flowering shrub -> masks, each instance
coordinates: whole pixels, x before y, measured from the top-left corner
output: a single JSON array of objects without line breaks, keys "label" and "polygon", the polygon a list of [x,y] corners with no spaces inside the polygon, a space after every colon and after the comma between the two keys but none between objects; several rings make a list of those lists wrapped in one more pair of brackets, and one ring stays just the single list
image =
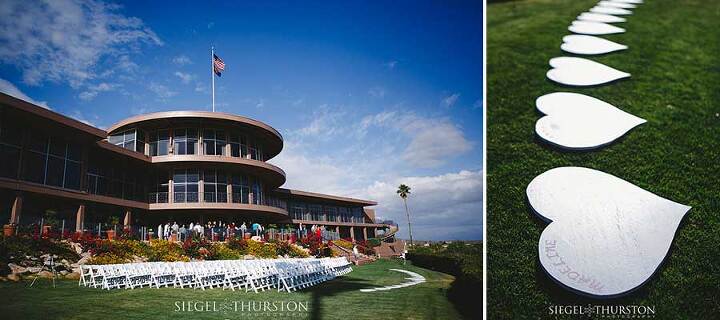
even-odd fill
[{"label": "flowering shrub", "polygon": [[213,245],[213,250],[214,254],[212,258],[218,260],[234,260],[242,258],[243,254],[238,251],[233,249],[226,245],[219,243]]},{"label": "flowering shrub", "polygon": [[248,246],[248,241],[244,239],[231,238],[227,244],[227,247],[238,252],[238,253],[242,255],[247,254]]},{"label": "flowering shrub", "polygon": [[272,243],[264,243],[256,241],[251,240],[247,241],[248,246],[247,249],[247,253],[256,257],[263,258],[276,258],[277,256],[276,245]]},{"label": "flowering shrub", "polygon": [[152,250],[148,245],[142,242],[133,240],[121,240],[115,241],[94,239],[96,240],[86,242],[87,248],[92,255],[93,256],[88,263],[93,264],[110,264],[131,262],[134,256],[143,257],[148,257],[152,255]]},{"label": "flowering shrub", "polygon": [[283,241],[278,241],[280,242],[275,243],[276,249],[276,255],[293,258],[300,258],[309,257],[308,253],[303,250],[297,246]]},{"label": "flowering shrub", "polygon": [[184,251],[182,247],[176,243],[165,240],[153,239],[150,243],[150,248],[148,256],[148,261],[166,261],[170,262],[177,261],[189,261],[190,259],[184,255]]},{"label": "flowering shrub", "polygon": [[212,247],[211,243],[204,239],[199,239],[194,237],[192,238],[188,238],[183,244],[183,250],[185,255],[191,258],[204,260],[208,258],[213,258],[213,253],[209,250],[213,248]]},{"label": "flowering shrub", "polygon": [[349,241],[341,239],[337,239],[337,240],[332,241],[332,243],[340,247],[350,250],[352,250],[353,246],[353,244]]}]

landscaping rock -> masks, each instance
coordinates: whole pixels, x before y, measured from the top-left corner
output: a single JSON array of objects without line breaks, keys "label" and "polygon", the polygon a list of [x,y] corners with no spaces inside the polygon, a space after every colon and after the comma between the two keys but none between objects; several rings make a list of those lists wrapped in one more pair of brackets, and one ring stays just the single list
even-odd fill
[{"label": "landscaping rock", "polygon": [[9,274],[7,277],[8,280],[17,282],[18,281],[20,280],[20,276],[16,274],[12,273],[14,274]]},{"label": "landscaping rock", "polygon": [[17,265],[13,263],[8,263],[8,267],[11,269],[11,273],[22,273],[27,272],[27,268]]},{"label": "landscaping rock", "polygon": [[41,271],[42,271],[43,268],[41,267],[28,267],[26,270],[31,273],[37,273]]},{"label": "landscaping rock", "polygon": [[59,275],[65,276],[71,272],[65,271],[67,270],[63,270],[59,272],[61,274]]},{"label": "landscaping rock", "polygon": [[53,278],[54,276],[52,272],[46,271],[42,271],[38,273],[37,272],[37,277],[44,278]]},{"label": "landscaping rock", "polygon": [[78,280],[80,279],[80,273],[76,272],[71,272],[73,273],[67,273],[69,274],[65,275],[65,279]]},{"label": "landscaping rock", "polygon": [[83,253],[82,247],[79,243],[71,242],[70,241],[70,245],[73,250],[79,255]]}]

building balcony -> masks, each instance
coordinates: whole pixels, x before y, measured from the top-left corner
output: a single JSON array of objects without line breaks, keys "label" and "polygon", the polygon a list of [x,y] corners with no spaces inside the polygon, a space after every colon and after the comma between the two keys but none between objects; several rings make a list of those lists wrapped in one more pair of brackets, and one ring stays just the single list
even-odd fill
[{"label": "building balcony", "polygon": [[151,157],[151,163],[156,164],[187,163],[198,164],[198,167],[202,167],[203,163],[209,165],[216,169],[233,170],[239,170],[258,177],[269,187],[275,188],[285,183],[286,179],[285,172],[280,168],[269,163],[257,160],[235,157],[212,155],[165,155]]}]

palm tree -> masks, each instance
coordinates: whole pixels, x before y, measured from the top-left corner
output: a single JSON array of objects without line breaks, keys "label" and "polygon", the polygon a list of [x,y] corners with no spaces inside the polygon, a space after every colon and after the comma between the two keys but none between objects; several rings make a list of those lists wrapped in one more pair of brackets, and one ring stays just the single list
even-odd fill
[{"label": "palm tree", "polygon": [[403,199],[407,218],[408,222],[408,228],[410,240],[410,246],[414,245],[413,244],[413,240],[409,212],[407,204],[407,198],[410,193],[410,187],[404,184],[401,184],[396,192]]}]

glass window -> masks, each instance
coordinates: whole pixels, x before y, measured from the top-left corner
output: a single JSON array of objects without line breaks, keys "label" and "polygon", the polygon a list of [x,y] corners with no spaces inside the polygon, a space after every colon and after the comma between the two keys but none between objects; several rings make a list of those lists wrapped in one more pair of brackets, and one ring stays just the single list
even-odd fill
[{"label": "glass window", "polygon": [[250,189],[249,184],[249,180],[247,176],[239,175],[236,174],[231,177],[232,199],[233,203],[249,203],[249,195]]},{"label": "glass window", "polygon": [[225,132],[222,130],[209,129],[205,129],[203,132],[203,145],[204,151],[206,155],[225,155],[225,149],[226,141]]},{"label": "glass window", "polygon": [[174,154],[184,155],[187,154],[197,154],[197,142],[198,138],[196,129],[178,129],[174,131],[174,137],[173,141],[174,145]]},{"label": "glass window", "polygon": [[152,156],[162,156],[168,154],[169,140],[169,135],[168,130],[158,130],[150,133],[149,138],[149,154]]},{"label": "glass window", "polygon": [[231,152],[231,156],[234,157],[240,157],[241,153],[240,152],[240,136],[236,133],[231,133],[229,136],[229,141]]},{"label": "glass window", "polygon": [[212,170],[205,170],[203,182],[204,182],[204,201],[209,202],[227,202],[227,178],[222,171]]},{"label": "glass window", "polygon": [[309,213],[310,211],[311,220],[316,221],[321,221],[322,219],[322,205],[310,204],[308,207]]},{"label": "glass window", "polygon": [[64,159],[53,156],[49,156],[47,163],[48,163],[46,171],[46,179],[45,184],[49,185],[61,187],[63,183],[64,171]]},{"label": "glass window", "polygon": [[22,141],[22,130],[12,125],[0,121],[0,165],[0,177],[4,177],[8,178],[17,179],[18,175],[18,166],[20,158],[20,153]]},{"label": "glass window", "polygon": [[173,176],[173,185],[174,189],[173,194],[174,198],[174,202],[198,202],[198,188],[199,174],[197,169],[182,169],[180,170],[175,170]]},{"label": "glass window", "polygon": [[291,211],[292,215],[292,218],[295,219],[304,220],[304,216],[307,210],[305,203],[301,203],[297,202],[299,203],[293,203]]},{"label": "glass window", "polygon": [[337,209],[339,208],[332,206],[324,206],[324,221],[337,221]]},{"label": "glass window", "polygon": [[262,183],[257,179],[253,179],[253,203],[257,205],[261,205],[264,203],[263,200],[263,190]]},{"label": "glass window", "polygon": [[[131,129],[126,131],[114,134],[108,137],[108,142],[132,151],[138,151],[140,148],[136,148],[136,129]],[[142,148],[144,151],[144,143]]]}]

